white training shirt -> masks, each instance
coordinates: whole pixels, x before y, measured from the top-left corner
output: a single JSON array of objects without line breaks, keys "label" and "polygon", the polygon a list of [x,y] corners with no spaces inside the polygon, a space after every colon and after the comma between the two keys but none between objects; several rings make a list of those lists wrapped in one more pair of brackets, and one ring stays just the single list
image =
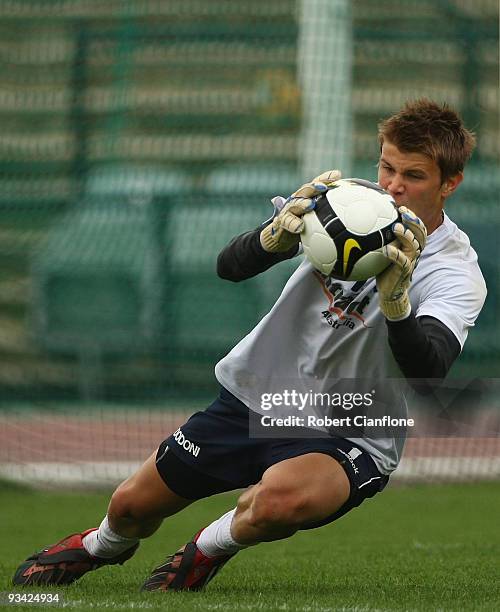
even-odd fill
[{"label": "white training shirt", "polygon": [[[268,411],[263,410],[262,394],[295,390],[301,393],[333,393],[344,390],[348,379],[354,379],[351,390],[362,392],[371,387],[383,388],[385,402],[389,402],[391,416],[406,416],[406,404],[403,392],[402,376],[388,344],[386,323],[378,305],[375,278],[363,283],[346,282],[320,276],[305,259],[287,282],[280,296],[270,311],[215,367],[215,374],[218,381],[249,408],[258,413],[284,417],[293,414],[318,413],[317,406],[309,405],[299,412],[289,406],[274,406]],[[453,333],[462,347],[483,305],[486,295],[486,285],[468,238],[445,214],[443,222],[430,236],[413,275],[410,298],[416,316],[428,315],[442,321]],[[370,436],[366,431],[361,438],[348,438],[371,454],[380,472],[390,474],[400,461],[405,439],[404,435]]]}]

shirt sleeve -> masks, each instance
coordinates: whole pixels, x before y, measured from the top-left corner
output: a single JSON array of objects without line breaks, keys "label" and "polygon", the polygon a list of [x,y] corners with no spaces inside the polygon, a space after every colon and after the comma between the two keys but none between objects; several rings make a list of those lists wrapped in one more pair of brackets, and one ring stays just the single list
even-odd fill
[{"label": "shirt sleeve", "polygon": [[432,317],[427,316],[417,317],[412,313],[408,318],[401,321],[387,321],[389,344],[395,359],[404,375],[409,381],[411,385],[421,393],[425,392],[426,386],[431,389],[431,380],[427,385],[420,379],[443,379],[461,351],[461,347],[454,333],[440,321]]},{"label": "shirt sleeve", "polygon": [[299,250],[298,245],[283,253],[269,253],[262,248],[260,241],[260,231],[272,221],[270,220],[258,228],[235,237],[231,241],[220,253],[217,259],[217,273],[219,277],[230,281],[237,282],[253,277],[280,262],[291,258],[298,254]]},{"label": "shirt sleeve", "polygon": [[439,272],[427,280],[427,285],[423,294],[423,298],[416,308],[416,318],[431,317],[438,320],[453,332],[462,349],[466,341],[469,329],[473,327],[486,298],[486,287],[482,275],[476,274],[464,264],[460,270],[455,267],[443,267]]}]

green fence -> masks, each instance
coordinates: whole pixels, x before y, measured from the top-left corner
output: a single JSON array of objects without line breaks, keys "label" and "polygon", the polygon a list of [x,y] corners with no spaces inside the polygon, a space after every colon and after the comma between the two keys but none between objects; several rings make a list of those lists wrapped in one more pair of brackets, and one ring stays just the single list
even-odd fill
[{"label": "green fence", "polygon": [[318,90],[331,88],[332,111],[348,97],[353,131],[349,141],[321,144],[325,167],[336,167],[335,147],[352,151],[352,174],[373,179],[377,159],[376,126],[379,119],[397,109],[408,98],[425,95],[456,105],[478,137],[478,148],[462,186],[449,205],[449,215],[470,234],[490,289],[486,306],[455,369],[456,374],[497,377],[500,370],[500,334],[496,320],[499,300],[500,150],[498,59],[498,2],[485,0],[415,1],[325,0],[232,2],[228,0],[171,1],[11,0],[0,3],[0,119],[0,346],[2,398],[157,399],[171,394],[208,393],[214,388],[213,365],[271,306],[297,262],[288,262],[249,282],[236,285],[219,280],[214,273],[217,253],[234,234],[253,228],[270,215],[269,197],[288,193],[305,180],[302,142],[308,129],[299,65],[309,51],[300,38],[309,9],[314,9],[319,41],[351,40],[339,48],[334,63],[350,77],[342,90],[321,54],[307,63],[317,67]]}]

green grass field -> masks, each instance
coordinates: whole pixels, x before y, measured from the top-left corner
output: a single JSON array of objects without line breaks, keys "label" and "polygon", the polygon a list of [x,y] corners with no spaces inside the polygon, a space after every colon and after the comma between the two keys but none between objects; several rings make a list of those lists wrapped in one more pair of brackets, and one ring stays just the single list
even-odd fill
[{"label": "green grass field", "polygon": [[[107,567],[86,576],[78,583],[66,589],[40,589],[64,593],[65,607],[74,610],[209,610],[352,611],[393,610],[500,610],[500,485],[492,484],[393,487],[332,525],[314,531],[302,532],[288,540],[258,546],[239,553],[203,593],[139,593],[139,587],[151,568],[181,545],[201,526],[208,523],[234,504],[235,496],[224,495],[200,502],[165,523],[157,534],[143,543],[135,557],[122,567]],[[108,495],[86,492],[69,494],[28,491],[5,486],[0,489],[1,544],[0,591],[12,590],[10,579],[17,564],[32,553],[70,533],[98,524],[106,508]],[[9,606],[9,609],[31,609],[35,606]]]}]

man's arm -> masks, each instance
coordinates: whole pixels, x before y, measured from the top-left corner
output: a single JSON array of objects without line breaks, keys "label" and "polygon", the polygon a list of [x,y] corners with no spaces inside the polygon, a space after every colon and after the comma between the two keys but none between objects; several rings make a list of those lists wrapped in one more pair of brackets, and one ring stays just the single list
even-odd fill
[{"label": "man's arm", "polygon": [[386,319],[389,344],[393,354],[402,372],[415,390],[422,394],[430,393],[434,385],[428,379],[444,379],[461,350],[460,344],[453,333],[439,320],[430,316],[416,317],[412,311],[408,292],[411,284],[412,274],[427,240],[427,234],[425,226],[413,212],[404,207],[398,207],[402,218],[400,223],[394,223],[393,230],[397,240],[385,247],[385,254],[393,262],[387,269],[377,276],[377,287],[379,295],[379,305]]},{"label": "man's arm", "polygon": [[[404,376],[409,379],[443,379],[447,374],[451,366],[460,353],[461,347],[455,335],[444,324],[434,317],[427,316],[417,317],[412,313],[407,318],[400,321],[391,321],[386,319],[389,344],[393,354]],[[419,383],[418,390],[423,391],[422,387]]]},{"label": "man's arm", "polygon": [[[297,254],[299,247],[298,243],[287,251],[272,253],[265,251],[260,240],[260,234],[264,226],[261,226],[256,229],[237,236],[221,251],[217,259],[217,273],[219,277],[230,281],[237,282],[250,278],[268,269],[277,263],[293,257]],[[270,221],[265,225],[269,225]]]},{"label": "man's arm", "polygon": [[238,236],[231,241],[218,256],[217,265],[217,274],[222,278],[236,282],[250,278],[264,271],[279,262],[291,258],[297,254],[299,249],[300,234],[304,224],[301,216],[314,209],[316,197],[328,191],[342,175],[338,170],[330,170],[319,175],[310,182],[303,185],[287,199],[277,197],[272,200],[275,207],[275,213],[273,217],[257,229]]}]

